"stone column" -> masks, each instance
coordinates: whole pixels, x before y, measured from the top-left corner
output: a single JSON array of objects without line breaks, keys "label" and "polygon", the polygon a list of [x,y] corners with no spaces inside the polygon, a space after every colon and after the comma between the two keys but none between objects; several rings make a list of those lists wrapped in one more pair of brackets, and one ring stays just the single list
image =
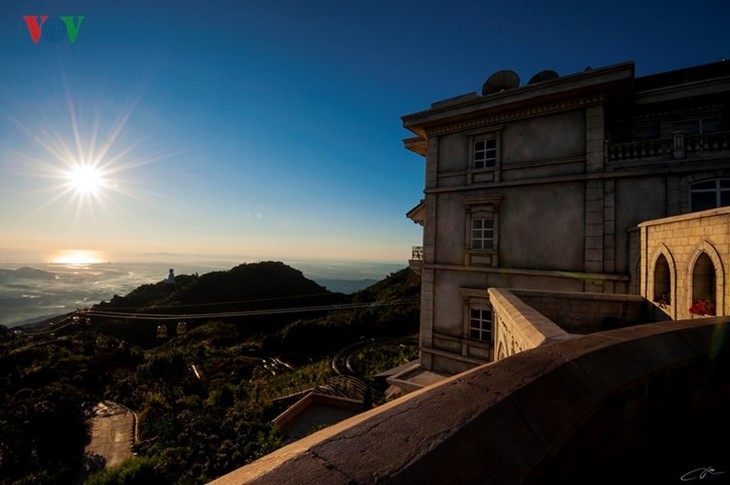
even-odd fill
[{"label": "stone column", "polygon": [[[587,272],[604,273],[604,226],[605,222],[604,205],[605,191],[603,179],[586,180],[585,195],[585,228],[584,237],[585,241],[584,270]],[[604,169],[604,140],[605,136],[603,106],[599,105],[586,108],[586,174],[603,173]],[[594,281],[585,281],[584,286],[584,291],[597,292],[603,292],[603,283]],[[608,216],[613,222],[613,205],[611,205],[611,211]]]}]

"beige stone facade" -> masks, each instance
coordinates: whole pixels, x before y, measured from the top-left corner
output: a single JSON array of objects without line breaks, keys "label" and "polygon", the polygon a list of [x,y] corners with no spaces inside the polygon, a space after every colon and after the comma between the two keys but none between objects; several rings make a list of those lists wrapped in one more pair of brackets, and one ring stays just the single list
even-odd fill
[{"label": "beige stone facade", "polygon": [[[641,276],[647,274],[636,228],[639,223],[730,204],[730,103],[730,63],[723,62],[637,78],[632,62],[501,89],[472,93],[432,104],[430,109],[403,117],[403,125],[416,135],[404,141],[406,147],[426,158],[424,199],[409,215],[424,227],[422,249],[410,264],[422,271],[420,362],[424,369],[454,374],[496,358],[494,318],[487,288],[517,288],[536,291],[643,294]],[[675,297],[674,318],[690,307]],[[710,268],[702,256],[699,268]]]},{"label": "beige stone facade", "polygon": [[715,306],[714,315],[730,315],[730,287],[727,283],[730,279],[730,207],[699,212],[639,223],[641,234],[641,294],[648,300],[652,301],[672,319],[685,319],[693,317],[689,310],[692,305],[701,300],[710,300]]},{"label": "beige stone facade", "polygon": [[[493,317],[495,360],[500,360],[550,342],[613,329],[662,321],[730,315],[730,287],[727,283],[730,276],[730,206],[639,223],[641,271],[637,277],[641,295],[584,293],[492,288],[488,290]],[[710,302],[709,308],[705,303],[698,307],[699,301]],[[703,315],[701,309],[708,310]]]}]

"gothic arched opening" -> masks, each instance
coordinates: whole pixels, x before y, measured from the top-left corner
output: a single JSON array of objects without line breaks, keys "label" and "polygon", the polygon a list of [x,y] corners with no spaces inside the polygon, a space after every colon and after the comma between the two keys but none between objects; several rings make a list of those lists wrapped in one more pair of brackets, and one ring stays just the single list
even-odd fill
[{"label": "gothic arched opening", "polygon": [[714,308],[716,296],[716,278],[714,265],[707,253],[702,252],[696,260],[692,273],[692,304],[691,313],[711,315],[715,314]]},{"label": "gothic arched opening", "polygon": [[663,306],[671,304],[671,285],[670,270],[668,262],[664,254],[660,254],[655,263],[654,270],[654,277],[653,300]]}]

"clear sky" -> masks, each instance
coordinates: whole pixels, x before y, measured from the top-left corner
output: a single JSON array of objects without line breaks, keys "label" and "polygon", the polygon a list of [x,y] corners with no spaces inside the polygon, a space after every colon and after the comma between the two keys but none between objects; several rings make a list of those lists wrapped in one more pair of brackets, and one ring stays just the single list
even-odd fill
[{"label": "clear sky", "polygon": [[[730,56],[730,2],[723,0],[577,2],[373,0],[230,0],[89,0],[2,0],[0,14],[0,262],[60,260],[62,250],[87,249],[103,260],[181,259],[296,259],[407,261],[411,246],[421,243],[421,229],[404,216],[422,197],[424,167],[422,158],[403,149],[401,116],[428,108],[430,102],[478,90],[490,74],[501,69],[514,69],[524,81],[545,68],[566,74],[632,60],[641,75],[716,61]],[[60,16],[83,16],[74,44],[66,37],[51,43]],[[36,44],[23,16],[48,16]]]}]

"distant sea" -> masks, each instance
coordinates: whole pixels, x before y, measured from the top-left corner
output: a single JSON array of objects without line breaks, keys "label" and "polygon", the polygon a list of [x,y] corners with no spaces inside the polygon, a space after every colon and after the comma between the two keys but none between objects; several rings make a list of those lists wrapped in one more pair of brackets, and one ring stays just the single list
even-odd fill
[{"label": "distant sea", "polygon": [[[212,271],[227,270],[241,263],[177,263],[104,263],[84,265],[46,264],[0,264],[0,324],[10,327],[37,322],[110,300],[115,295],[125,295],[140,285],[157,283],[167,278],[170,268],[177,274],[204,274]],[[289,265],[301,271],[305,276],[332,291],[350,293],[360,290],[405,267],[407,263],[400,265],[392,263],[298,261],[283,261]]]}]

